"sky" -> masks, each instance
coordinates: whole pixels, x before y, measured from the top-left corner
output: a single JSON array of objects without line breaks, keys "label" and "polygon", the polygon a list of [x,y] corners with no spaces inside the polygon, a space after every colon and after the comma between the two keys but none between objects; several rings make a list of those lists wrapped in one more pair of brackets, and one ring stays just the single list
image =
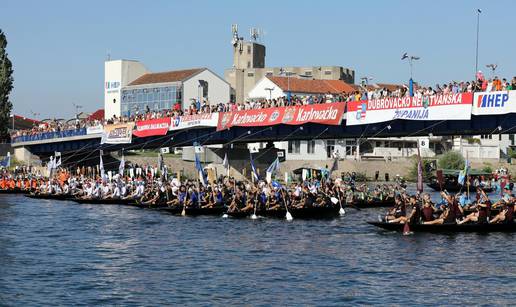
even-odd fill
[{"label": "sky", "polygon": [[186,68],[207,67],[223,77],[223,70],[232,66],[231,24],[239,24],[239,35],[249,38],[249,27],[261,28],[266,34],[260,39],[267,47],[266,66],[309,66],[336,65],[354,69],[356,73],[355,83],[363,76],[373,77],[373,82],[395,83],[408,82],[410,65],[400,59],[404,51],[422,58],[414,64],[414,80],[425,85],[472,79],[475,71],[475,59],[477,8],[481,8],[479,50],[479,68],[486,72],[485,64],[498,63],[497,75],[510,79],[516,75],[516,40],[514,36],[513,16],[516,9],[516,0],[497,1],[400,1],[306,1],[302,0],[268,1],[202,1],[198,0],[182,1],[96,1],[43,1],[1,0],[0,5],[0,27],[8,37],[7,51],[14,67],[14,89],[11,95],[15,114],[39,119],[50,118],[72,118],[76,111],[74,104],[83,106],[82,111],[91,112],[103,107],[104,62],[110,53],[111,59],[129,59],[141,61],[151,71],[163,71]]}]

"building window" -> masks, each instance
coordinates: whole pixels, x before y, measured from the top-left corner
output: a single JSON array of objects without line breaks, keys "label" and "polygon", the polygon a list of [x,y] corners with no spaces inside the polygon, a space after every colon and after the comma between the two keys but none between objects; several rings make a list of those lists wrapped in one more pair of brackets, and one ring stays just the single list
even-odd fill
[{"label": "building window", "polygon": [[294,141],[289,141],[288,144],[288,153],[295,154],[299,154],[300,152],[300,141],[298,140]]},{"label": "building window", "polygon": [[315,140],[311,140],[307,141],[307,154],[314,154],[315,152]]},{"label": "building window", "polygon": [[307,76],[312,76],[312,71],[306,71],[303,73]]},{"label": "building window", "polygon": [[327,140],[326,142],[327,158],[331,158],[333,155],[334,150],[335,152],[335,140]]},{"label": "building window", "polygon": [[273,76],[273,72],[269,71],[267,73],[266,71],[266,76]]},{"label": "building window", "polygon": [[327,70],[323,72],[325,73],[323,74],[327,75],[331,75],[332,73],[332,71]]},{"label": "building window", "polygon": [[247,54],[251,54],[251,47],[249,44],[247,47]]},{"label": "building window", "polygon": [[491,140],[492,139],[492,135],[481,135],[481,139],[490,139]]},{"label": "building window", "polygon": [[254,73],[250,72],[246,75],[248,75],[248,77],[254,77]]},{"label": "building window", "polygon": [[247,63],[247,68],[250,68],[251,66],[251,64],[249,60]]}]

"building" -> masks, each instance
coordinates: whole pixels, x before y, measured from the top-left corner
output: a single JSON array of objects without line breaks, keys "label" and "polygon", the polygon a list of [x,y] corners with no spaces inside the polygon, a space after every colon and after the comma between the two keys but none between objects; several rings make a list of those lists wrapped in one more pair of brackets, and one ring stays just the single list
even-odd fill
[{"label": "building", "polygon": [[303,79],[295,77],[286,77],[264,76],[251,90],[247,96],[251,99],[261,98],[270,99],[274,99],[287,96],[288,92],[289,94],[299,96],[322,95],[326,94],[339,95],[356,91],[352,86],[341,80],[325,80]]},{"label": "building", "polygon": [[126,116],[143,112],[147,109],[156,110],[171,109],[177,104],[181,104],[182,109],[188,108],[193,101],[205,101],[209,104],[227,103],[230,99],[230,86],[227,82],[207,68],[198,68],[163,72],[153,73],[147,69],[138,61],[123,60],[105,61],[105,97],[104,106],[106,119],[115,116]]},{"label": "building", "polygon": [[498,160],[507,156],[509,148],[515,145],[515,139],[514,134],[490,134],[486,135],[466,136],[453,137],[453,150],[461,152],[463,156],[469,159],[494,159]]},{"label": "building", "polygon": [[[339,66],[323,66],[289,67],[265,67],[266,46],[255,41],[246,41],[241,37],[238,36],[237,28],[234,24],[232,45],[233,51],[233,64],[232,68],[226,70],[224,74],[225,80],[231,85],[232,91],[232,100],[238,102],[242,102],[249,98],[249,93],[260,80],[265,76],[295,76],[309,79],[328,80],[341,80],[350,84],[354,83],[355,73],[353,70]],[[256,40],[256,33],[253,38]]]}]

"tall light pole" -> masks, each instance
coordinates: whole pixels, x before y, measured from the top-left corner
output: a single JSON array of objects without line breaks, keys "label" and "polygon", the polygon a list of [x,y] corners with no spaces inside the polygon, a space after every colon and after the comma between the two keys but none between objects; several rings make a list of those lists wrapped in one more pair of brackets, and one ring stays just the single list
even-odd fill
[{"label": "tall light pole", "polygon": [[287,95],[288,103],[290,104],[291,99],[290,86],[290,76],[295,74],[295,73],[287,71],[282,68],[280,70],[280,75],[284,74],[285,75],[287,76]]},{"label": "tall light pole", "polygon": [[477,21],[476,38],[476,51],[475,68],[475,76],[478,71],[478,56],[479,38],[479,27],[480,15],[482,11],[481,9],[477,9]]},{"label": "tall light pole", "polygon": [[271,98],[272,92],[275,88],[274,87],[272,88],[265,88],[266,91],[269,91],[269,100],[273,99]]},{"label": "tall light pole", "polygon": [[401,60],[405,60],[408,59],[410,70],[409,90],[409,91],[411,98],[413,95],[413,61],[419,60],[420,58],[421,57],[410,55],[407,54],[409,53],[404,53],[402,56]]}]

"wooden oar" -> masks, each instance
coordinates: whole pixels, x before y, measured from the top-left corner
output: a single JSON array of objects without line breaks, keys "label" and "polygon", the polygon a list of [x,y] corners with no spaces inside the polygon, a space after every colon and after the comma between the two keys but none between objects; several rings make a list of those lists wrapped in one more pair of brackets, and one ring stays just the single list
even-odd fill
[{"label": "wooden oar", "polygon": [[293,218],[290,212],[289,211],[286,203],[284,191],[282,189],[282,196],[286,211],[286,220],[288,221],[292,221],[293,219]]}]

